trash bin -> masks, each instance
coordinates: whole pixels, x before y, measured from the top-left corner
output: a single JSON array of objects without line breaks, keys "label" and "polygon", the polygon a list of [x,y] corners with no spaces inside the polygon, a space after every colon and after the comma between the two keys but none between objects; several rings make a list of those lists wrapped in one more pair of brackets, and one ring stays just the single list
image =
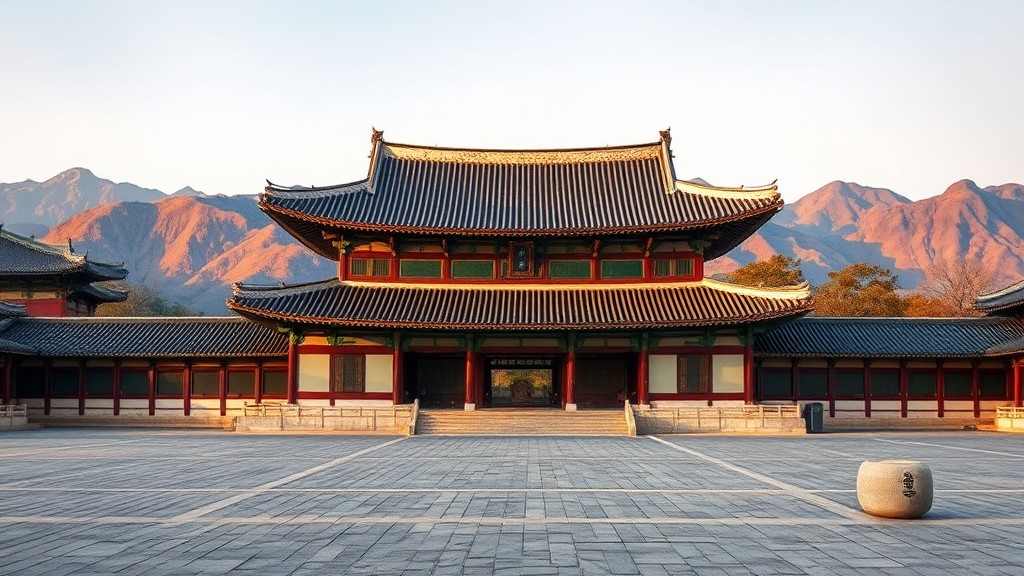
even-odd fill
[{"label": "trash bin", "polygon": [[824,433],[823,418],[823,404],[818,402],[806,404],[803,409],[803,418],[805,419],[806,433]]}]

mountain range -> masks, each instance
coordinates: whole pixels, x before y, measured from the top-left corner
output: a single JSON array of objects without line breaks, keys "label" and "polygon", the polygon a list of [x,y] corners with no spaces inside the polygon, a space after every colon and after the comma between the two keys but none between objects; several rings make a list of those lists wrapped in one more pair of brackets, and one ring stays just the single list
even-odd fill
[{"label": "mountain range", "polygon": [[[333,276],[336,264],[312,253],[280,228],[258,209],[255,195],[210,195],[187,187],[172,194],[99,178],[85,168],[73,168],[42,182],[0,183],[0,221],[5,229],[58,245],[71,241],[78,253],[86,252],[95,260],[126,263],[130,282],[153,287],[169,299],[207,314],[224,314],[231,283],[299,283]],[[902,288],[916,288],[934,263],[966,258],[996,270],[998,284],[1008,284],[1024,278],[1024,186],[1017,184],[983,187],[962,179],[937,196],[914,202],[890,190],[837,181],[828,184],[793,203],[730,253],[705,265],[708,275],[727,273],[741,265],[779,253],[802,260],[805,275],[814,285],[827,281],[827,274],[856,262],[876,263],[898,273]]]}]

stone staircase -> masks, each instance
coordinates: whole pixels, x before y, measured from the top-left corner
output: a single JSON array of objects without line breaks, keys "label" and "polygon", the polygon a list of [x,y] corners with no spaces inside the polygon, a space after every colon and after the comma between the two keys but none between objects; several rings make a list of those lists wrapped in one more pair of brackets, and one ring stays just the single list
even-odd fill
[{"label": "stone staircase", "polygon": [[420,409],[417,419],[416,434],[489,435],[551,435],[568,436],[585,435],[624,436],[628,434],[624,411],[620,409],[567,411],[546,408],[532,409],[485,408],[474,411],[451,409]]}]

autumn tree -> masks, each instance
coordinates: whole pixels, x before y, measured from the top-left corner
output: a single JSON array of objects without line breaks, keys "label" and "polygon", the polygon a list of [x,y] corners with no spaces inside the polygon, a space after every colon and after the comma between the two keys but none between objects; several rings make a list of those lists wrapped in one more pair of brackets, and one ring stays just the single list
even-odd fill
[{"label": "autumn tree", "polygon": [[122,302],[105,303],[97,307],[96,316],[111,317],[152,317],[201,316],[202,314],[180,303],[169,301],[153,288],[148,286],[119,283],[110,287],[128,291],[128,298]]},{"label": "autumn tree", "polygon": [[896,291],[898,287],[898,278],[889,270],[876,265],[864,263],[856,263],[842,270],[828,273],[829,281],[817,289],[814,295],[815,303],[814,315],[823,316],[875,317],[886,316],[904,316],[907,304]]},{"label": "autumn tree", "polygon": [[980,315],[974,308],[975,299],[980,294],[991,290],[994,286],[995,271],[978,260],[955,259],[939,261],[926,270],[926,279],[919,288],[920,293],[937,304],[935,311],[939,316],[960,317]]},{"label": "autumn tree", "polygon": [[803,283],[805,279],[800,268],[801,261],[781,254],[775,254],[767,260],[752,262],[738,269],[727,277],[730,282],[749,286],[762,287],[776,287],[797,285]]}]

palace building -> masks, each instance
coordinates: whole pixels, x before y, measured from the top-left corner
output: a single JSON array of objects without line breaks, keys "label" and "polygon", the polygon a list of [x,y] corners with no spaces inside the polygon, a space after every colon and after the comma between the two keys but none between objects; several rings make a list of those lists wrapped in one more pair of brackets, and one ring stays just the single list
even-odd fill
[{"label": "palace building", "polygon": [[560,150],[485,150],[442,148],[390,143],[374,131],[367,178],[329,188],[268,185],[260,200],[261,209],[310,249],[339,263],[337,276],[320,282],[289,286],[238,285],[228,307],[241,315],[290,333],[288,400],[331,403],[374,400],[397,405],[418,397],[424,406],[492,407],[511,406],[597,407],[679,401],[754,403],[753,335],[776,323],[812,310],[807,286],[778,289],[744,288],[703,277],[704,262],[727,253],[781,209],[783,203],[775,185],[750,188],[720,188],[677,180],[671,158],[669,131],[645,145]]},{"label": "palace building", "polygon": [[594,408],[636,406],[636,421],[669,422],[673,431],[681,410],[717,408],[757,414],[763,427],[766,408],[820,403],[831,426],[886,422],[970,423],[989,418],[1005,405],[1021,406],[1024,365],[1024,282],[977,298],[978,318],[804,318],[814,308],[807,285],[769,289],[739,286],[704,277],[704,265],[740,244],[783,207],[777,186],[722,188],[676,179],[668,130],[651,144],[559,150],[487,150],[429,147],[388,142],[374,130],[367,176],[348,184],[320,187],[266,185],[258,206],[309,249],[338,263],[336,275],[319,282],[288,285],[236,285],[227,306],[239,316],[227,318],[89,318],[97,303],[125,296],[92,283],[126,276],[127,270],[4,232],[0,236],[0,388],[3,404],[24,404],[32,417],[170,416],[217,420],[243,414],[246,406],[279,403],[319,410],[321,427],[327,410],[355,409],[360,423],[391,411],[393,429],[400,429],[399,408],[415,424],[409,404],[466,411],[511,407],[575,418]]},{"label": "palace building", "polygon": [[124,279],[128,273],[121,264],[110,264],[89,260],[87,255],[76,254],[70,242],[66,248],[52,246],[2,230],[0,225],[0,301],[25,307],[26,314],[33,316],[64,317],[73,316],[92,316],[100,303],[125,301],[127,292],[100,286],[99,282]]}]

